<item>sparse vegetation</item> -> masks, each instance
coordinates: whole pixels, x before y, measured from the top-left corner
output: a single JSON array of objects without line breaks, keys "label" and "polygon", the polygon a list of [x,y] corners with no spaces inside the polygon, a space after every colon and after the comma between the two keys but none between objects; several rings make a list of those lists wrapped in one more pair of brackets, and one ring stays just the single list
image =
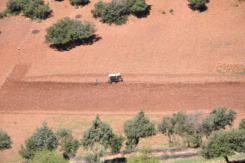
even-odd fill
[{"label": "sparse vegetation", "polygon": [[100,159],[104,154],[104,150],[102,149],[100,149],[96,147],[92,152],[87,153],[86,157],[85,155],[85,160],[89,163],[102,163]]},{"label": "sparse vegetation", "polygon": [[74,20],[69,18],[65,18],[58,21],[58,22],[54,24],[46,30],[47,32],[46,36],[46,41],[52,44],[59,46],[64,46],[73,42],[79,41],[83,41],[90,38],[94,35],[95,31],[95,25],[89,22],[82,23],[82,22],[78,20]]},{"label": "sparse vegetation", "polygon": [[32,161],[30,162],[33,163],[68,163],[70,162],[66,160],[62,157],[63,156],[54,151],[44,150],[43,151],[37,152],[34,157]]},{"label": "sparse vegetation", "polygon": [[134,119],[126,121],[124,125],[124,132],[127,138],[127,143],[126,141],[127,148],[131,149],[136,147],[138,144],[140,140],[140,138],[144,138],[155,135],[156,134],[156,130],[154,124],[151,122],[149,120],[145,115],[143,111],[140,111],[134,118]]},{"label": "sparse vegetation", "polygon": [[143,147],[142,150],[141,148],[139,154],[134,154],[130,156],[127,160],[127,163],[158,163],[160,162],[158,158],[157,158],[152,155],[152,151],[151,148],[147,147]]},{"label": "sparse vegetation", "polygon": [[10,149],[12,144],[12,141],[10,137],[7,133],[8,132],[3,131],[5,130],[0,130],[0,151],[3,150]]}]

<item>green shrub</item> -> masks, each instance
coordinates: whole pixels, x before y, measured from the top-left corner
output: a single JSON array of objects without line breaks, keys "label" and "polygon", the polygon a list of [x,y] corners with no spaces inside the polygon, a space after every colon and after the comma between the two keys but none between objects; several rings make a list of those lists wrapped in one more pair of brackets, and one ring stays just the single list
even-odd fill
[{"label": "green shrub", "polygon": [[79,6],[80,5],[85,5],[89,3],[89,0],[70,0],[71,5]]},{"label": "green shrub", "polygon": [[35,155],[35,156],[31,162],[32,163],[68,163],[70,162],[66,160],[61,156],[63,155],[60,155],[54,151],[51,151],[46,150],[38,152]]},{"label": "green shrub", "polygon": [[89,163],[102,163],[100,159],[104,154],[104,151],[101,149],[95,148],[93,151],[86,154],[84,159]]},{"label": "green shrub", "polygon": [[22,11],[25,16],[33,19],[44,19],[48,18],[48,17],[51,13],[52,11],[47,4],[44,4],[43,0],[19,0],[19,3]]},{"label": "green shrub", "polygon": [[239,125],[239,129],[244,130],[245,130],[245,118],[243,119],[242,119]]},{"label": "green shrub", "polygon": [[10,0],[7,2],[7,6],[6,4],[8,12],[12,14],[19,14],[21,10],[20,4],[19,4],[18,0]]},{"label": "green shrub", "polygon": [[101,22],[111,24],[113,23],[118,25],[126,23],[127,19],[128,19],[128,15],[130,14],[129,10],[123,1],[119,0],[112,0],[111,2],[107,3],[106,3],[105,7],[102,12],[101,21]]},{"label": "green shrub", "polygon": [[201,146],[202,144],[202,134],[198,132],[195,131],[194,133],[187,135],[186,136],[188,146],[187,144],[187,146],[191,148],[197,148]]},{"label": "green shrub", "polygon": [[236,115],[235,111],[231,110],[227,110],[225,107],[221,107],[213,110],[207,117],[203,119],[202,125],[203,133],[208,136],[212,133],[210,132],[216,131],[221,129],[225,129],[226,126],[232,126],[232,124],[236,117]]},{"label": "green shrub", "polygon": [[129,149],[135,148],[138,144],[140,140],[140,138],[144,138],[155,135],[156,134],[156,130],[154,124],[150,122],[148,118],[145,116],[143,111],[141,111],[131,120],[126,121],[124,125],[124,132],[127,138],[127,140],[126,144]]},{"label": "green shrub", "polygon": [[101,1],[98,2],[94,4],[94,8],[95,9],[91,10],[91,14],[92,12],[93,17],[98,18],[96,17],[101,17],[102,15],[102,13],[106,5],[107,4]]},{"label": "green shrub", "polygon": [[5,131],[1,130],[0,131],[0,151],[3,150],[12,148],[11,147],[12,142],[10,137],[9,136]]},{"label": "green shrub", "polygon": [[194,9],[201,9],[205,7],[206,1],[207,0],[188,0],[189,1],[189,5],[192,9],[196,10]]},{"label": "green shrub", "polygon": [[87,22],[86,21],[83,25],[81,21],[77,20],[73,20],[69,18],[65,18],[60,20],[58,22],[54,24],[46,30],[48,32],[47,33],[45,37],[47,42],[48,42],[55,45],[62,46],[63,46],[72,42],[76,41],[80,41],[86,39],[88,39],[95,34],[95,28],[94,24]]},{"label": "green shrub", "polygon": [[25,141],[25,148],[22,144],[21,147],[21,148],[19,152],[22,157],[26,159],[32,159],[37,151],[46,150],[52,150],[56,149],[58,145],[58,141],[55,134],[54,134],[52,130],[47,127],[47,123],[44,122],[41,128],[38,128],[32,136]]},{"label": "green shrub", "polygon": [[145,3],[145,0],[135,0],[135,2],[130,8],[130,12],[133,14],[137,16],[145,15],[145,14],[147,11],[149,6]]},{"label": "green shrub", "polygon": [[231,130],[225,130],[221,129],[223,130],[216,131],[211,134],[208,139],[206,143],[203,145],[202,150],[202,156],[207,159],[210,159],[218,157],[224,157],[227,162],[229,162],[228,157],[235,154],[235,152],[245,152],[245,131],[243,130],[239,130],[235,129]]},{"label": "green shrub", "polygon": [[138,154],[134,154],[130,156],[127,160],[127,163],[158,163],[160,162],[158,158],[157,158],[152,155],[152,151],[151,149],[147,147],[142,147],[144,148],[140,149],[140,153]]},{"label": "green shrub", "polygon": [[91,12],[92,14],[95,18],[99,17],[101,18],[100,21],[104,23],[113,24],[113,23],[119,25],[126,23],[127,20],[129,15],[132,14],[139,16],[145,15],[148,11],[149,6],[146,4],[144,0],[113,0],[107,3],[100,1],[96,3],[95,2],[94,8]]},{"label": "green shrub", "polygon": [[175,10],[171,9],[170,8],[169,13],[173,14],[175,12],[173,11]]},{"label": "green shrub", "polygon": [[79,141],[73,138],[71,131],[66,129],[59,129],[56,134],[59,142],[60,147],[61,145],[61,150],[63,153],[64,158],[69,159],[70,159],[70,158],[75,156],[77,151],[79,147]]},{"label": "green shrub", "polygon": [[111,151],[113,154],[118,153],[119,153],[121,148],[122,148],[123,143],[125,140],[125,138],[124,137],[120,135],[121,136],[115,135],[114,134],[113,138],[112,138],[110,143]]}]

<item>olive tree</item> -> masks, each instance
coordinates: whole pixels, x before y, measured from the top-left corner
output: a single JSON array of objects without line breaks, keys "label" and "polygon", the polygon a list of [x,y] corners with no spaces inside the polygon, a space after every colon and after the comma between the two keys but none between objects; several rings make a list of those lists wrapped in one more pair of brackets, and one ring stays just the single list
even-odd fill
[{"label": "olive tree", "polygon": [[214,109],[207,117],[203,119],[202,126],[203,133],[208,136],[214,131],[220,130],[221,129],[225,129],[226,126],[232,126],[232,124],[236,117],[236,112],[230,109],[231,110],[229,110],[224,107],[221,107]]},{"label": "olive tree", "polygon": [[172,145],[176,144],[177,141],[175,139],[176,135],[181,136],[185,145],[186,143],[188,147],[198,147],[201,145],[202,137],[200,130],[200,125],[199,123],[200,119],[199,114],[189,114],[189,115],[184,112],[176,112],[178,113],[174,113],[172,116],[168,117],[164,117],[158,126],[158,130],[163,134],[167,135],[169,140],[169,144]]},{"label": "olive tree", "polygon": [[124,125],[124,132],[127,138],[127,140],[126,144],[129,149],[133,148],[137,146],[140,140],[140,138],[144,138],[155,135],[156,134],[156,130],[154,124],[147,118],[142,110],[131,120],[126,121]]},{"label": "olive tree", "polygon": [[47,33],[45,37],[47,42],[56,45],[63,46],[72,42],[77,41],[82,41],[86,39],[88,39],[94,35],[95,31],[95,25],[89,22],[82,23],[82,22],[78,20],[74,20],[69,18],[65,18],[60,20],[59,21],[51,26],[52,27],[47,28]]},{"label": "olive tree", "polygon": [[49,151],[56,149],[58,145],[58,141],[56,136],[54,132],[48,127],[46,122],[44,122],[40,128],[36,129],[35,133],[25,141],[25,146],[21,145],[21,148],[19,152],[22,157],[26,159],[33,159],[34,156],[37,151],[46,150],[51,150]]},{"label": "olive tree", "polygon": [[100,21],[104,23],[120,25],[126,23],[127,20],[129,15],[132,14],[139,17],[146,15],[147,12],[148,14],[149,8],[149,4],[148,6],[145,2],[145,0],[112,0],[109,2],[104,2],[100,1],[94,4],[94,9],[90,11],[95,18],[100,18]]},{"label": "olive tree", "polygon": [[8,132],[3,131],[5,130],[0,130],[0,151],[3,150],[12,148],[11,147],[12,141],[10,137],[7,133]]},{"label": "olive tree", "polygon": [[225,130],[221,129],[223,130],[216,131],[211,134],[208,138],[207,142],[203,145],[201,153],[204,158],[209,159],[215,158],[218,157],[224,157],[227,163],[229,162],[228,156],[234,155],[236,151],[237,152],[245,152],[245,131],[243,130],[234,129],[230,130]]},{"label": "olive tree", "polygon": [[58,139],[59,145],[61,146],[61,150],[63,153],[64,158],[69,159],[70,159],[70,158],[75,156],[80,144],[79,145],[79,141],[73,138],[72,133],[70,130],[64,129],[59,129],[56,134]]},{"label": "olive tree", "polygon": [[[28,17],[32,19],[45,19],[49,17],[52,11],[49,7],[49,5],[44,3],[44,1],[42,0],[18,0],[18,3],[21,10],[26,17]],[[13,0],[9,0],[11,1]]]},{"label": "olive tree", "polygon": [[93,121],[92,125],[88,130],[83,133],[83,137],[81,141],[82,146],[86,149],[92,149],[95,147],[96,143],[103,146],[106,150],[110,145],[110,143],[114,136],[113,130],[112,129],[108,124],[101,121],[99,115],[97,115],[95,120]]}]

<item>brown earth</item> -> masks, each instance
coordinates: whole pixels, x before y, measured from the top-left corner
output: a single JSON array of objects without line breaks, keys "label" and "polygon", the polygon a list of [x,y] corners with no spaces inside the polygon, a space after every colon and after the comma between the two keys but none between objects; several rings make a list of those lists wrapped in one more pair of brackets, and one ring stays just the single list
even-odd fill
[{"label": "brown earth", "polygon": [[[234,109],[238,113],[235,127],[245,115],[245,79],[243,66],[245,62],[245,3],[239,3],[235,0],[211,0],[207,5],[208,9],[204,12],[193,11],[188,8],[187,1],[179,0],[146,0],[151,5],[151,11],[148,17],[140,19],[131,16],[127,24],[120,26],[103,24],[91,17],[90,11],[96,1],[92,0],[87,6],[77,9],[71,6],[68,0],[61,2],[47,0],[53,10],[53,16],[44,21],[38,23],[22,16],[18,16],[0,19],[0,128],[7,130],[14,142],[12,149],[0,153],[0,162],[18,162],[17,152],[24,140],[45,120],[55,129],[62,127],[70,128],[75,132],[75,136],[80,138],[82,133],[88,126],[97,113],[101,114],[103,119],[112,125],[117,132],[122,132],[123,123],[142,108],[152,120],[158,123],[162,116],[171,114],[177,110],[200,111],[206,114],[215,107],[223,106]],[[88,20],[96,23],[97,35],[102,38],[91,45],[84,45],[78,46],[68,51],[58,51],[49,47],[45,42],[45,29],[58,20],[67,16],[75,19],[76,15],[81,15],[80,21]],[[125,79],[125,83],[106,85],[107,74],[120,71]],[[163,143],[159,144],[164,138],[157,136],[144,142],[146,144],[159,145],[163,148]],[[6,0],[0,0],[0,7],[1,12],[5,7]],[[97,78],[100,85],[93,85]],[[170,9],[174,10],[173,14],[168,13]],[[164,16],[161,11],[167,11]],[[32,32],[39,29],[39,33]]]},{"label": "brown earth", "polygon": [[[7,18],[0,20],[0,29],[2,32],[0,36],[0,49],[1,65],[10,65],[14,62],[20,64],[26,64],[31,65],[25,77],[44,77],[52,75],[67,75],[106,74],[116,72],[120,72],[126,74],[206,74],[211,75],[217,73],[216,65],[224,63],[237,63],[243,64],[245,60],[244,54],[245,50],[245,24],[244,20],[245,16],[245,3],[239,3],[235,0],[228,1],[224,0],[211,1],[207,5],[208,9],[204,12],[193,11],[187,6],[187,1],[179,0],[174,1],[168,0],[163,1],[159,0],[154,1],[150,0],[146,1],[151,5],[152,9],[149,16],[141,19],[131,16],[125,25],[119,26],[103,24],[92,17],[90,11],[96,1],[92,0],[91,3],[84,7],[76,9],[70,5],[68,0],[60,2],[49,0],[50,7],[53,9],[53,17],[39,23],[19,16]],[[66,16],[73,18],[80,13],[81,17],[80,20],[87,20],[96,23],[97,35],[102,38],[92,45],[77,46],[69,51],[65,51],[61,52],[51,48],[45,42],[45,29],[58,20]],[[4,9],[4,5],[7,0],[1,0],[0,9]],[[33,34],[32,30],[40,30],[41,33]],[[168,12],[171,9],[175,10],[173,15]],[[162,15],[163,9],[168,14]]]}]

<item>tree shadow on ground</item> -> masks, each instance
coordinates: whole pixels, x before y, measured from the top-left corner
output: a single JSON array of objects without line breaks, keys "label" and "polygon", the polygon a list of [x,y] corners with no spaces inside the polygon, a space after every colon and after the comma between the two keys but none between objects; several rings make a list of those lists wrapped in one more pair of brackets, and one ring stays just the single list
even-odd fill
[{"label": "tree shadow on ground", "polygon": [[147,9],[145,11],[133,14],[138,18],[144,18],[148,16],[149,14],[150,16],[151,6],[152,5],[148,5]]},{"label": "tree shadow on ground", "polygon": [[243,160],[231,161],[229,162],[232,163],[245,163],[245,159]]},{"label": "tree shadow on ground", "polygon": [[100,40],[101,39],[103,39],[100,36],[96,35],[92,35],[92,36],[86,39],[78,40],[71,42],[70,42],[66,44],[51,44],[50,47],[59,51],[68,51],[76,47],[76,46],[85,45],[91,45],[96,42]]},{"label": "tree shadow on ground", "polygon": [[120,158],[116,158],[109,160],[105,160],[104,163],[126,163],[127,161],[128,160],[124,157],[118,157]]}]

